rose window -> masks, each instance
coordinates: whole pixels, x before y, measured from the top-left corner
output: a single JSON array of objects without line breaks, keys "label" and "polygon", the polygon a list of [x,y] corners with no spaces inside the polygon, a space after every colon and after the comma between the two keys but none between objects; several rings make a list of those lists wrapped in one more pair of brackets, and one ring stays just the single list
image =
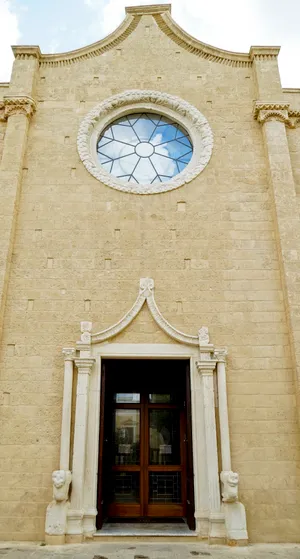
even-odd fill
[{"label": "rose window", "polygon": [[99,163],[109,173],[125,182],[141,184],[149,184],[160,183],[168,181],[185,169],[193,156],[193,146],[189,134],[181,125],[165,116],[154,113],[134,113],[121,117],[114,121],[101,132],[97,142],[97,155]]}]

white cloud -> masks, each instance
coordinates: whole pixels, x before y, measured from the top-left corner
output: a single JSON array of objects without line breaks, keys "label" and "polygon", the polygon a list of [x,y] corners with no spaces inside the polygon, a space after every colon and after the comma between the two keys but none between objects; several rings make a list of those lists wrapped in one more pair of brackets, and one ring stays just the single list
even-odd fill
[{"label": "white cloud", "polygon": [[13,9],[9,0],[0,0],[0,50],[1,54],[0,59],[0,81],[9,81],[10,77],[11,68],[13,60],[13,54],[11,48],[11,44],[16,44],[20,36],[17,16]]}]

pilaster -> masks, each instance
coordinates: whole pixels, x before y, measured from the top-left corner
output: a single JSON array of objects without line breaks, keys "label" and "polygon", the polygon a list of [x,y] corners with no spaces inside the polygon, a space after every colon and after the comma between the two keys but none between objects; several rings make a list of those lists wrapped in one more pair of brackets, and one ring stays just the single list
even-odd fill
[{"label": "pilaster", "polygon": [[220,440],[222,467],[220,478],[222,485],[222,505],[225,515],[225,523],[227,543],[231,545],[248,545],[248,538],[246,515],[244,505],[238,501],[238,485],[239,475],[231,470],[230,434],[229,428],[227,394],[226,375],[226,359],[227,351],[224,349],[219,349],[214,352],[214,357],[217,361],[217,375],[218,397]]},{"label": "pilaster", "polygon": [[[278,69],[273,68],[273,75],[268,69],[269,60],[264,60],[255,67],[258,86],[258,96],[260,100],[255,103],[254,110],[254,117],[262,126],[262,132],[267,164],[277,246],[285,308],[289,331],[297,400],[298,418],[300,423],[300,287],[298,279],[300,260],[300,225],[294,180],[286,132],[286,125],[290,125],[288,117],[289,105],[282,100],[282,91],[278,77]],[[265,79],[267,74],[270,79]]]},{"label": "pilaster", "polygon": [[64,356],[64,378],[63,401],[61,432],[60,464],[60,470],[70,470],[70,447],[71,425],[72,397],[73,373],[73,363],[75,356],[75,348],[64,348],[62,352]]},{"label": "pilaster", "polygon": [[[70,508],[68,512],[68,523],[67,534],[71,536],[75,536],[78,542],[83,539],[83,527],[84,505],[84,486],[86,455],[87,433],[88,413],[89,379],[95,359],[88,357],[82,357],[75,360],[75,364],[78,370],[75,419],[74,438],[73,458],[72,471],[72,490]],[[71,541],[68,537],[68,542],[75,541],[73,537]]]},{"label": "pilaster", "polygon": [[196,362],[198,371],[201,376],[202,382],[203,397],[204,417],[205,435],[208,485],[209,503],[209,543],[223,543],[225,538],[224,525],[224,515],[221,510],[220,488],[218,464],[217,439],[216,429],[215,406],[214,383],[214,373],[216,366],[216,361],[211,359]]},{"label": "pilaster", "polygon": [[35,102],[33,98],[38,67],[38,53],[34,50],[28,59],[21,59],[17,56],[14,62],[11,81],[9,89],[9,95],[5,96],[2,109],[3,117],[7,122],[0,172],[0,252],[2,257],[0,264],[0,340],[2,336],[3,321],[13,248],[22,180],[22,172],[27,144],[29,122],[36,109]]}]

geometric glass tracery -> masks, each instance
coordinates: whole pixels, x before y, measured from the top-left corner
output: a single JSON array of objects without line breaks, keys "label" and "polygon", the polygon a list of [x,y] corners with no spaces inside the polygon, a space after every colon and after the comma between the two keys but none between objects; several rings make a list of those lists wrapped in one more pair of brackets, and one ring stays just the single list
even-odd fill
[{"label": "geometric glass tracery", "polygon": [[183,170],[191,160],[193,152],[193,148],[189,134],[181,125],[160,114],[152,113],[133,113],[120,118],[111,123],[100,135],[97,144],[98,161],[107,172],[124,181],[142,184],[151,184],[168,181]]}]

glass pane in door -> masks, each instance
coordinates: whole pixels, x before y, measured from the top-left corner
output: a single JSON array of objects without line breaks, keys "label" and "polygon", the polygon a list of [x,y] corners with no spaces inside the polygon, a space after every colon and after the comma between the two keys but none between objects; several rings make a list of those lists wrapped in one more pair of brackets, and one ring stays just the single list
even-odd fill
[{"label": "glass pane in door", "polygon": [[149,409],[149,465],[179,465],[181,461],[180,458],[180,414],[179,410],[165,409]]},{"label": "glass pane in door", "polygon": [[140,476],[139,472],[118,471],[113,473],[111,487],[112,485],[112,493],[110,501],[117,504],[135,503],[139,503],[139,488]]},{"label": "glass pane in door", "polygon": [[172,503],[174,504],[181,503],[181,472],[149,472],[149,504],[165,504]]},{"label": "glass pane in door", "polygon": [[114,430],[113,434],[114,448],[114,465],[128,465],[139,464],[140,460],[140,410],[116,409],[114,412]]}]

